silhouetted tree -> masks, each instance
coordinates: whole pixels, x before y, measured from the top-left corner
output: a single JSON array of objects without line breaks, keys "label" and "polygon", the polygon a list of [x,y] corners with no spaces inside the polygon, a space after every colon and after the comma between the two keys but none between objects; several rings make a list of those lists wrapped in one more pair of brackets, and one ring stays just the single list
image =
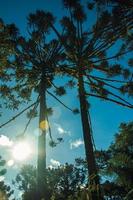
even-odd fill
[{"label": "silhouetted tree", "polygon": [[[58,62],[63,63],[62,52],[62,45],[55,39],[48,39],[50,32],[49,23],[54,23],[54,19],[50,13],[46,13],[38,11],[34,14],[30,14],[28,18],[28,34],[27,39],[19,35],[18,31],[12,33],[14,38],[13,42],[14,46],[14,50],[9,57],[5,55],[5,59],[8,64],[2,63],[4,72],[6,77],[8,74],[8,79],[2,82],[2,86],[1,95],[3,99],[6,106],[11,109],[18,109],[21,102],[22,103],[27,103],[32,100],[33,92],[36,101],[6,122],[0,126],[2,127],[15,119],[23,113],[29,109],[27,116],[29,119],[24,130],[19,136],[22,140],[25,135],[27,129],[33,117],[36,117],[38,112],[37,108],[39,104],[39,127],[41,130],[38,140],[38,153],[37,174],[38,180],[37,191],[37,195],[40,200],[41,196],[42,190],[44,190],[44,180],[42,184],[42,177],[45,172],[46,168],[46,132],[50,131],[49,132],[51,141],[50,140],[50,145],[53,147],[58,143],[62,142],[62,138],[58,138],[56,143],[52,138],[51,131],[48,118],[48,114],[52,114],[52,109],[47,107],[46,96],[46,92],[58,101],[64,106],[73,112],[73,110],[69,108],[58,99],[57,96],[65,95],[65,91],[63,87],[57,87],[54,84],[54,90],[57,95],[53,95],[49,90],[52,86],[52,81],[56,73],[56,69]],[[13,39],[9,38],[9,43]]]},{"label": "silhouetted tree", "polygon": [[[65,49],[65,57],[69,64],[61,68],[63,74],[69,75],[75,78],[78,88],[78,92],[80,104],[81,118],[82,119],[83,133],[84,138],[86,155],[91,185],[99,185],[99,179],[97,175],[97,169],[94,156],[93,149],[93,141],[90,120],[88,114],[88,106],[87,97],[96,97],[105,100],[113,102],[126,107],[133,108],[133,105],[125,99],[123,99],[119,93],[126,94],[132,96],[133,92],[132,71],[127,67],[123,67],[118,60],[115,64],[110,62],[113,59],[120,59],[121,56],[128,52],[132,52],[132,36],[127,34],[127,28],[131,29],[132,20],[127,20],[126,23],[124,18],[120,15],[116,24],[114,20],[114,16],[109,11],[105,10],[98,17],[94,17],[94,24],[89,26],[89,18],[87,21],[87,12],[85,13],[82,5],[79,0],[71,1],[64,0],[64,4],[66,8],[68,8],[70,15],[65,17],[61,20],[61,24],[63,28],[63,36],[60,33],[53,24],[50,24],[52,29],[56,34],[59,40]],[[116,45],[117,47],[114,51],[114,55],[108,56],[110,48]],[[93,199],[97,199],[95,191],[92,195]],[[74,82],[72,79],[70,84],[74,86]],[[132,59],[129,59],[129,64],[132,64]],[[119,79],[112,79],[112,77],[116,77]],[[127,19],[130,18],[132,17],[127,15]],[[123,38],[127,38],[123,43]],[[91,3],[91,10],[93,7]],[[90,9],[90,4],[88,8]],[[121,20],[121,23],[118,21]]]}]

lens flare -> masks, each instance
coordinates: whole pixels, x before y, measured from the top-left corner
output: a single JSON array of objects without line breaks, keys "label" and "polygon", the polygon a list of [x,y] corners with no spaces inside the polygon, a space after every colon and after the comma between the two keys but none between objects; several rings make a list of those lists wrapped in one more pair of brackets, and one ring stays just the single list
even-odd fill
[{"label": "lens flare", "polygon": [[26,160],[31,154],[32,152],[29,144],[25,142],[22,142],[18,143],[13,147],[12,152],[13,157],[15,160],[22,161]]}]

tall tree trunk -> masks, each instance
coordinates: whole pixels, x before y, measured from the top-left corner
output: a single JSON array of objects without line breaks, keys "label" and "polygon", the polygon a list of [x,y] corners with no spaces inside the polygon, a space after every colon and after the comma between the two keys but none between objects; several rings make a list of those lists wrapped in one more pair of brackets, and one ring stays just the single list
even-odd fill
[{"label": "tall tree trunk", "polygon": [[41,130],[41,131],[38,137],[38,149],[37,172],[37,200],[40,200],[44,194],[45,192],[45,181],[46,163],[46,130],[47,126],[46,109],[47,109],[46,102],[46,82],[45,77],[43,74],[40,84],[40,106],[39,123],[39,127]]},{"label": "tall tree trunk", "polygon": [[84,141],[85,145],[85,150],[87,163],[89,176],[89,188],[91,192],[91,199],[94,200],[101,200],[103,199],[101,195],[100,189],[99,178],[96,165],[94,153],[92,141],[91,131],[89,118],[88,117],[88,107],[86,98],[84,85],[82,72],[79,72],[78,87],[79,94],[80,106],[81,117],[83,132]]}]

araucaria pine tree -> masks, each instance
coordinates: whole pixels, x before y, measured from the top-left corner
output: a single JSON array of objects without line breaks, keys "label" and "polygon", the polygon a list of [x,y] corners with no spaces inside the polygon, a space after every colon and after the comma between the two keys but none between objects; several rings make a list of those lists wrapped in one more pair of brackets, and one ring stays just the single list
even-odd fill
[{"label": "araucaria pine tree", "polygon": [[[9,54],[4,57],[5,61],[1,62],[2,68],[3,80],[1,89],[1,93],[3,98],[3,102],[8,108],[13,109],[18,109],[21,103],[27,103],[32,100],[32,93],[36,97],[36,101],[26,108],[24,109],[10,120],[0,126],[2,127],[12,121],[19,116],[24,112],[29,109],[31,110],[27,114],[29,119],[24,131],[20,136],[23,137],[30,122],[32,118],[37,115],[38,107],[39,105],[39,127],[41,131],[38,137],[38,150],[37,173],[37,194],[36,199],[40,200],[42,198],[48,196],[45,192],[45,186],[46,182],[45,178],[46,164],[46,132],[49,130],[48,113],[53,111],[47,107],[46,96],[47,92],[54,97],[48,90],[52,85],[51,83],[54,78],[56,65],[61,59],[62,52],[61,46],[57,40],[51,39],[46,39],[50,33],[50,29],[47,21],[53,24],[54,19],[50,13],[46,14],[38,11],[36,14],[30,14],[28,18],[28,34],[27,39],[19,35],[18,30],[14,27],[9,28],[12,33],[9,32],[9,36],[7,36],[7,40],[9,39],[9,46],[11,42],[13,43],[13,51],[10,51],[8,46],[7,47]],[[56,88],[56,94],[58,95],[62,95],[66,92],[60,87]],[[51,142],[50,145],[54,147],[57,143],[54,142],[50,133]],[[59,138],[58,142],[61,142],[61,138]],[[8,44],[7,41],[5,42],[7,46]],[[58,99],[56,95],[56,100]]]},{"label": "araucaria pine tree", "polygon": [[[127,13],[126,18],[120,13],[116,20],[116,12],[115,8],[109,11],[107,6],[101,13],[101,11],[95,15],[98,4],[94,2],[87,5],[84,9],[79,0],[70,1],[68,0],[64,0],[64,6],[68,9],[69,15],[62,18],[61,23],[63,30],[63,34],[60,33],[53,24],[49,24],[56,34],[60,42],[64,47],[64,51],[67,62],[66,66],[59,68],[63,75],[67,74],[76,80],[80,105],[81,119],[82,123],[86,157],[88,166],[90,189],[92,193],[92,199],[102,199],[100,189],[96,190],[99,186],[99,180],[97,168],[95,161],[91,124],[89,114],[88,97],[95,97],[104,100],[116,103],[116,104],[130,108],[133,108],[132,104],[122,97],[122,95],[126,95],[132,97],[133,92],[132,69],[132,60],[129,55],[128,65],[123,67],[120,58],[126,54],[132,52],[133,48],[132,43],[132,25],[131,12]],[[114,49],[114,54],[110,56],[111,48]],[[88,11],[90,16],[87,17]],[[90,20],[94,17],[94,20]]]}]

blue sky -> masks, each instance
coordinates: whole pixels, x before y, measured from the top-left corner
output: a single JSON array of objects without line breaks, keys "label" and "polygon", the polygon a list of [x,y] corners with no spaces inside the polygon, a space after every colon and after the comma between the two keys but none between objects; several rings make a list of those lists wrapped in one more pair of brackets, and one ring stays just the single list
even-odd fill
[{"label": "blue sky", "polygon": [[[69,162],[73,162],[75,158],[80,157],[84,157],[84,147],[82,141],[82,131],[80,119],[80,115],[74,115],[63,107],[59,103],[52,99],[52,97],[48,97],[49,104],[54,108],[54,114],[50,120],[52,127],[53,137],[64,137],[64,142],[60,144],[56,147],[52,148],[47,145],[47,161],[48,165],[52,164],[53,159],[62,163]],[[93,128],[93,132],[96,146],[99,149],[106,149],[110,144],[113,140],[114,134],[118,132],[118,128],[121,122],[130,122],[133,118],[133,111],[127,108],[115,105],[113,103],[105,102],[98,100],[94,98],[90,98],[91,106],[91,110],[90,110]],[[0,17],[7,23],[15,23],[20,30],[23,35],[26,35],[26,18],[30,12],[34,12],[37,9],[42,9],[46,10],[51,11],[58,17],[64,14],[64,10],[62,5],[61,0],[0,0]],[[26,122],[25,114],[7,126],[0,131],[0,135],[7,135],[10,139],[15,138],[16,135],[21,133],[25,126]],[[35,149],[35,153],[33,157],[36,157],[36,146],[38,127],[38,119],[34,119],[28,129],[27,134],[30,139],[29,139]],[[78,99],[76,95],[76,89],[72,90],[74,91],[69,91],[69,95],[61,98],[68,106],[73,107],[78,106]],[[21,164],[17,162],[9,171],[7,179],[12,179],[12,176]],[[6,111],[3,112],[2,121],[3,122],[13,116],[16,112]],[[0,149],[4,156],[7,160],[11,159],[10,156],[9,150],[2,147]],[[29,163],[34,163],[34,159],[29,160]],[[123,58],[123,63],[126,64],[126,59]],[[24,108],[21,106],[20,110]]]}]

